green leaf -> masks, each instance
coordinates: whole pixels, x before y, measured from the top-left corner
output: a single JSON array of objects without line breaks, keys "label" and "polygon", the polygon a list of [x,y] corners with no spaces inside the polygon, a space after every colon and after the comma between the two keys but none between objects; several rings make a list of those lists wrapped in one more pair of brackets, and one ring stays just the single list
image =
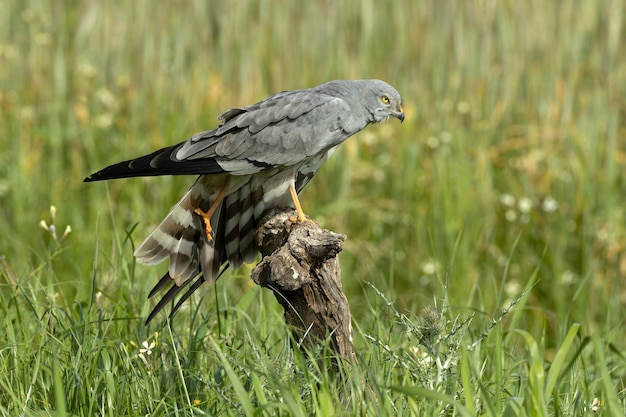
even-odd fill
[{"label": "green leaf", "polygon": [[568,352],[581,326],[577,323],[573,324],[556,354],[548,373],[547,381],[544,393],[545,397],[547,398],[551,396],[561,373]]}]

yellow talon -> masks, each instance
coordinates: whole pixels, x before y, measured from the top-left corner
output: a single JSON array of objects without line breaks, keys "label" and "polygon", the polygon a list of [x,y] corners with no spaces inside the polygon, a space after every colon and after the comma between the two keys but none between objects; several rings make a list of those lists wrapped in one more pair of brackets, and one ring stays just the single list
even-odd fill
[{"label": "yellow talon", "polygon": [[293,203],[294,202],[297,213],[297,217],[295,218],[293,217],[289,219],[290,221],[294,223],[299,222],[303,222],[308,221],[303,211],[297,195],[297,193],[293,185],[289,185],[289,189]]},{"label": "yellow talon", "polygon": [[218,195],[213,203],[207,212],[205,212],[199,208],[194,209],[194,213],[198,214],[202,219],[205,226],[205,231],[208,243],[213,241],[212,233],[213,231],[210,221],[212,216],[222,200],[225,197],[227,186],[226,184],[220,191]]},{"label": "yellow talon", "polygon": [[202,219],[205,226],[205,231],[207,239],[210,243],[213,240],[212,235],[212,227],[210,223],[211,216],[210,209],[209,212],[204,212],[199,208],[194,209],[194,213],[198,214]]}]

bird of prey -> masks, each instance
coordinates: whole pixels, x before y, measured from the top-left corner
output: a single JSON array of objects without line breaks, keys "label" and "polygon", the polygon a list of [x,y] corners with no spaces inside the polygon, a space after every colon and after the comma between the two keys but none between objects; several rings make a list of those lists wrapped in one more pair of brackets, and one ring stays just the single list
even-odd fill
[{"label": "bird of prey", "polygon": [[293,221],[306,221],[297,195],[341,143],[370,124],[386,121],[392,116],[404,121],[401,95],[390,84],[379,80],[334,80],[312,88],[281,92],[252,105],[228,110],[219,117],[220,123],[216,129],[196,133],[184,142],[158,150],[148,155],[114,164],[85,178],[85,182],[142,176],[171,175],[200,175],[160,224],[133,253],[139,263],[150,265],[169,259],[168,271],[152,290],[149,297],[172,285],[147,318],[146,323],[193,281],[174,307],[172,315],[202,283],[215,281],[227,266],[236,268],[255,259],[259,251],[253,239],[254,228],[267,210],[274,208],[296,208],[298,215]]}]

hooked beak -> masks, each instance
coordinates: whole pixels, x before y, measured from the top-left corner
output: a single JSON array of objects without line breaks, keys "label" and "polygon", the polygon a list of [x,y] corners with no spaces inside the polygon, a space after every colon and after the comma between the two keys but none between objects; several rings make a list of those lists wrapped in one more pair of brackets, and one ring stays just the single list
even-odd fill
[{"label": "hooked beak", "polygon": [[390,114],[394,117],[395,117],[400,120],[401,124],[403,122],[405,117],[403,107],[400,103],[397,107],[397,109]]}]

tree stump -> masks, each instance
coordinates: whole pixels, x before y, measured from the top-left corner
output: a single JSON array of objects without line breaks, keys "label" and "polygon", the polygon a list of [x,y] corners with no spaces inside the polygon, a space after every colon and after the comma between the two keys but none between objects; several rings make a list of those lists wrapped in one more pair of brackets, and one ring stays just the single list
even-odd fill
[{"label": "tree stump", "polygon": [[255,283],[272,291],[276,299],[283,306],[285,320],[300,348],[308,348],[320,346],[324,341],[329,340],[331,348],[342,358],[355,361],[352,335],[351,316],[347,300],[342,290],[340,275],[340,268],[337,256],[341,250],[345,236],[325,230],[311,220],[302,223],[290,221],[297,216],[295,211],[272,212],[265,216],[255,231],[255,239],[262,254],[262,260],[252,271],[251,278]]}]

